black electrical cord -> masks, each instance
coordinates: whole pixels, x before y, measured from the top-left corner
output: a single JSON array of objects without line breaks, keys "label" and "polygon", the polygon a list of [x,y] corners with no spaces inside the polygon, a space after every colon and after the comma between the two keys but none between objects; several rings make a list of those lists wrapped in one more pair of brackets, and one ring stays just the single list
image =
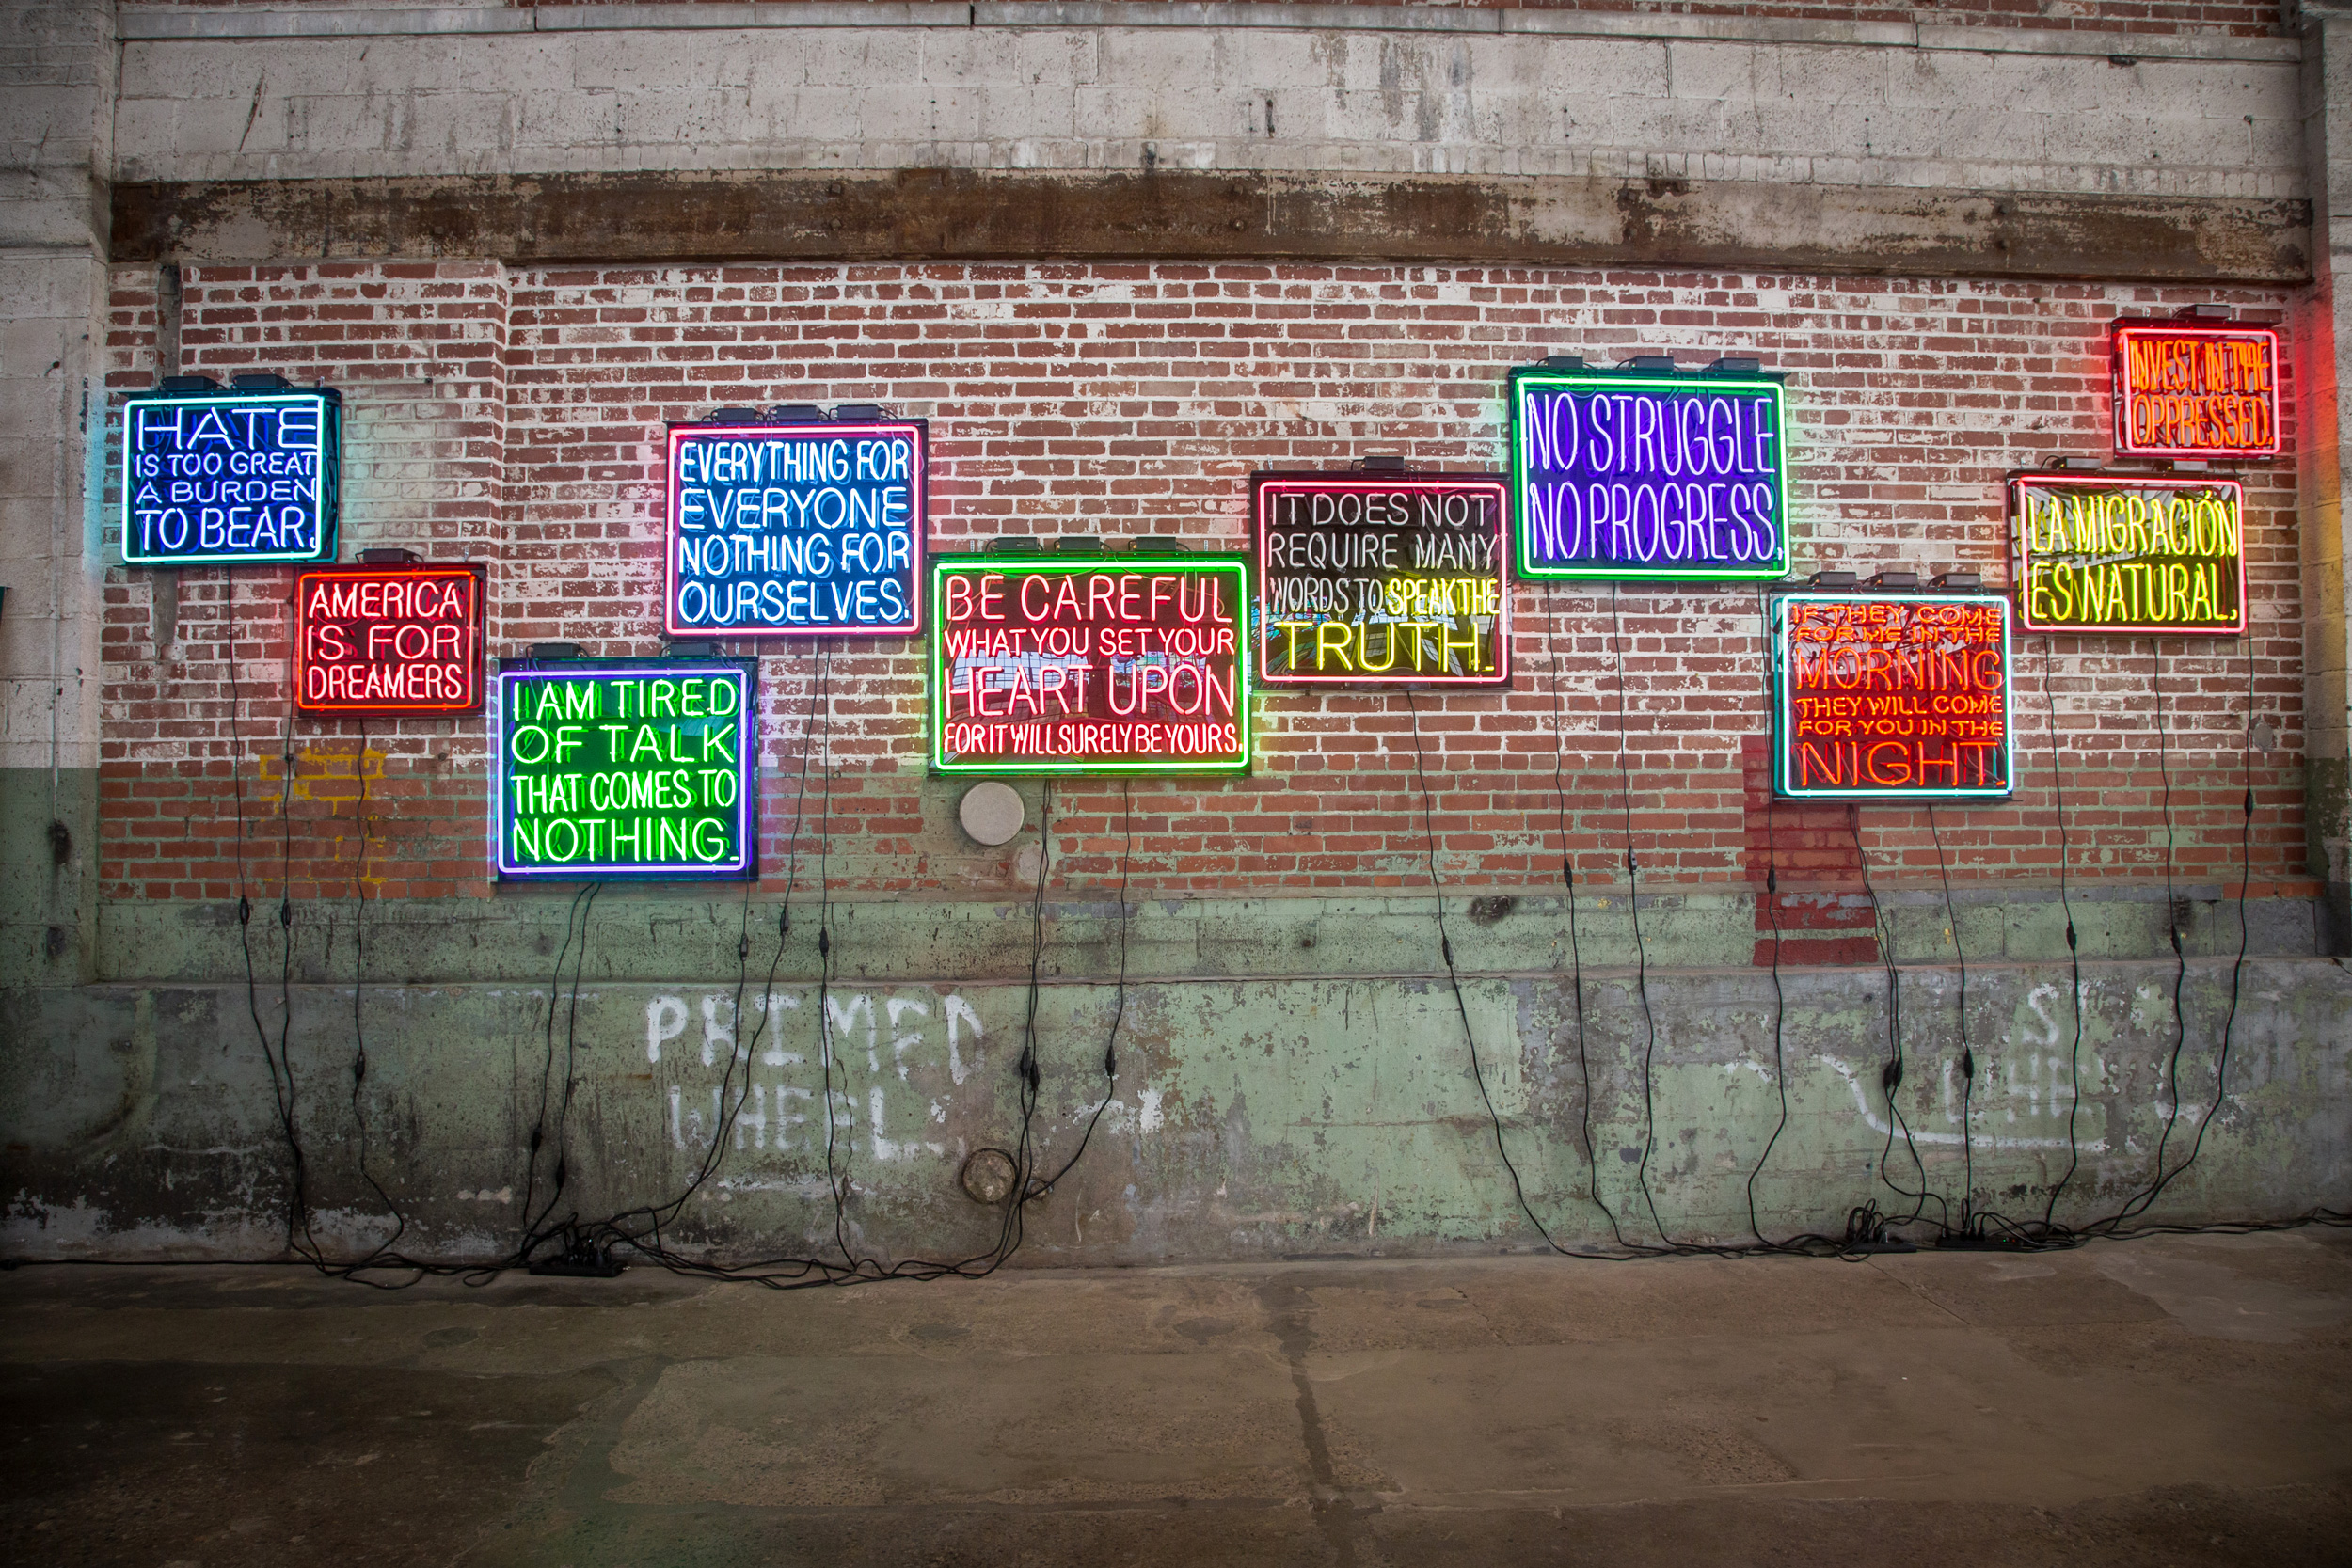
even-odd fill
[{"label": "black electrical cord", "polygon": [[1628,876],[1628,906],[1636,950],[1636,984],[1645,1027],[1645,1046],[1643,1061],[1644,1140],[1636,1168],[1637,1181],[1661,1244],[1674,1245],[1660,1217],[1646,1173],[1655,1149],[1654,1059],[1657,1041],[1656,1022],[1646,984],[1646,946],[1641,922],[1638,861],[1634,851],[1629,765],[1628,759],[1627,664],[1618,584],[1610,584],[1616,674],[1617,724],[1617,758],[1625,836],[1625,863]]},{"label": "black electrical cord", "polygon": [[1931,838],[1935,849],[1948,927],[1958,963],[1958,1026],[1963,1078],[1961,1136],[1963,1158],[1963,1189],[1958,1228],[1964,1234],[1975,1234],[1973,1156],[1973,1089],[1976,1074],[1976,1062],[1968,1036],[1968,968],[1934,805],[1926,807]]},{"label": "black electrical cord", "polygon": [[2074,1022],[2068,1082],[2070,1097],[2067,1122],[2068,1164],[2066,1170],[2047,1194],[2042,1229],[2045,1233],[2056,1231],[2056,1204],[2080,1165],[2077,1127],[2080,1095],[2079,1063],[2084,1029],[2084,995],[2077,931],[2072,916],[2069,883],[2071,852],[2054,696],[2052,689],[2053,639],[2045,635],[2043,682],[2058,828],[2059,835],[2059,887],[2070,961]]},{"label": "black electrical cord", "polygon": [[1106,1040],[1104,1067],[1106,1082],[1103,1098],[1088,1120],[1078,1147],[1055,1174],[1033,1186],[1033,1196],[1041,1196],[1049,1193],[1084,1155],[1095,1129],[1117,1089],[1116,1045],[1127,1003],[1128,951],[1131,918],[1128,902],[1129,878],[1133,847],[1133,812],[1130,778],[1122,774],[1120,779],[1124,839],[1119,890],[1120,963],[1114,1014]]},{"label": "black electrical cord", "polygon": [[[1767,863],[1763,901],[1772,931],[1771,974],[1774,998],[1774,1017],[1772,1033],[1774,1083],[1778,1100],[1778,1120],[1745,1181],[1750,1231],[1761,1246],[1773,1246],[1761,1230],[1756,1197],[1756,1184],[1788,1124],[1788,1113],[1785,1046],[1786,998],[1781,970],[1783,936],[1777,884],[1777,847],[1776,816],[1778,791],[1768,777],[1766,788]],[[1757,611],[1766,647],[1771,647],[1769,610],[1763,587],[1757,589]],[[1765,672],[1765,700],[1768,713],[1773,701],[1772,675],[1769,656]]]},{"label": "black electrical cord", "polygon": [[[1912,1129],[1898,1099],[1905,1074],[1906,1060],[1902,1038],[1899,970],[1893,924],[1876,893],[1867,854],[1860,831],[1858,804],[1848,804],[1848,820],[1887,977],[1888,1011],[1888,1052],[1881,1071],[1882,1088],[1889,1110],[1889,1121],[1878,1166],[1880,1180],[1899,1196],[1914,1200],[1911,1212],[1899,1216],[1879,1215],[1871,1204],[1854,1212],[1868,1218],[1871,1241],[1883,1240],[1887,1227],[1918,1223],[1931,1196],[1943,1212],[1938,1224],[1948,1229],[1948,1206],[1940,1196],[1932,1194]],[[1899,1127],[1920,1183],[1916,1191],[1901,1187],[1889,1169],[1895,1134]]]}]

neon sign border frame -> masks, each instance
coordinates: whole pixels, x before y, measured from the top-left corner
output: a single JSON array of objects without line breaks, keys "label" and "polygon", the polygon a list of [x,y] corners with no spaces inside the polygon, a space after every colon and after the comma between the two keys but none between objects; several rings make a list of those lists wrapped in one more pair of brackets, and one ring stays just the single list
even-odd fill
[{"label": "neon sign border frame", "polygon": [[[491,736],[495,749],[489,817],[492,871],[495,880],[523,882],[609,880],[655,881],[757,881],[760,771],[757,735],[758,658],[630,657],[502,661],[494,677],[498,722]],[[697,674],[740,675],[744,683],[743,703],[736,718],[742,774],[736,809],[739,864],[705,870],[675,866],[616,866],[509,867],[506,862],[505,803],[508,694],[510,681],[571,675],[608,678],[691,676]]]},{"label": "neon sign border frame", "polygon": [[[1509,448],[1509,500],[1515,567],[1519,578],[1530,581],[1772,581],[1787,577],[1790,562],[1789,474],[1785,384],[1777,376],[1671,372],[1628,373],[1603,368],[1558,370],[1537,365],[1513,368],[1506,396],[1505,438]],[[1534,384],[1539,388],[1651,388],[1687,393],[1724,391],[1770,392],[1779,460],[1776,481],[1778,552],[1772,560],[1734,568],[1645,568],[1539,565],[1531,560],[1531,532],[1522,503],[1528,478],[1521,436],[1522,388]]]},{"label": "neon sign border frame", "polygon": [[[2106,475],[2092,471],[2058,473],[2026,471],[2010,475],[2006,487],[2009,503],[2010,547],[2018,629],[2031,635],[2234,637],[2246,636],[2249,626],[2246,565],[2246,517],[2245,486],[2240,481],[2223,476]],[[2236,626],[2173,627],[2136,624],[2106,626],[2036,624],[2030,616],[2028,593],[2030,559],[2026,550],[2022,490],[2035,483],[2057,483],[2087,488],[2127,486],[2181,490],[2228,488],[2236,491],[2240,544],[2236,562],[2238,621]]]},{"label": "neon sign border frame", "polygon": [[[1256,597],[1252,601],[1260,686],[1267,691],[1298,687],[1387,691],[1424,687],[1508,689],[1513,677],[1511,657],[1513,578],[1508,563],[1511,524],[1509,479],[1499,473],[1334,473],[1293,470],[1264,470],[1251,475],[1251,502]],[[1500,610],[1493,634],[1499,653],[1498,673],[1488,675],[1437,675],[1424,678],[1275,673],[1266,651],[1273,619],[1263,599],[1272,578],[1266,560],[1270,528],[1266,493],[1277,486],[1366,492],[1398,489],[1491,489],[1495,504],[1496,531],[1494,558]]]},{"label": "neon sign border frame", "polygon": [[[930,771],[940,776],[987,776],[1054,774],[1086,776],[1147,775],[1245,775],[1254,767],[1256,748],[1250,699],[1254,691],[1248,617],[1253,602],[1249,558],[1245,553],[1219,551],[1164,555],[1105,554],[1064,557],[958,553],[932,556],[932,609],[929,630],[926,675],[930,734],[926,741]],[[1235,760],[1179,763],[1148,758],[1122,762],[1088,762],[1066,760],[959,762],[945,760],[945,580],[950,573],[978,571],[1099,572],[1137,562],[1149,562],[1152,570],[1123,574],[1149,576],[1169,571],[1200,573],[1229,571],[1238,574],[1235,659],[1239,755]]]},{"label": "neon sign border frame", "polygon": [[[2012,799],[2016,788],[2016,740],[2014,725],[2015,642],[2011,603],[2008,595],[1979,593],[1928,594],[1801,591],[1772,595],[1767,630],[1767,656],[1773,682],[1772,791],[1787,800],[1828,800],[1900,804],[1923,801],[1995,802]],[[1999,608],[2002,630],[2002,694],[2004,784],[2000,788],[1871,790],[1796,787],[1790,784],[1795,724],[1788,666],[1787,605],[1801,602],[1844,604],[1877,602],[1987,604]]]},{"label": "neon sign border frame", "polygon": [[[309,565],[296,573],[294,588],[294,636],[291,672],[295,713],[317,720],[415,717],[437,718],[469,716],[483,711],[488,700],[488,681],[485,671],[487,600],[486,562],[425,562],[388,564],[342,563]],[[469,705],[389,704],[321,707],[303,699],[307,618],[304,607],[305,587],[311,578],[325,577],[453,577],[469,576],[475,582],[469,665],[473,674],[474,700]]]},{"label": "neon sign border frame", "polygon": [[[786,423],[727,424],[668,423],[664,442],[663,578],[661,614],[664,634],[676,638],[715,640],[837,636],[882,637],[920,635],[925,629],[923,590],[928,551],[930,453],[929,420],[923,419],[845,421],[805,420]],[[913,434],[914,450],[914,503],[910,525],[909,615],[904,625],[751,628],[678,626],[674,615],[677,589],[675,546],[679,512],[677,451],[681,436],[792,438],[821,435]]]},{"label": "neon sign border frame", "polygon": [[[119,479],[122,493],[117,516],[122,565],[148,569],[176,569],[193,566],[236,567],[246,565],[325,564],[334,562],[340,523],[342,400],[339,388],[316,388],[242,392],[231,389],[204,393],[166,394],[154,391],[133,391],[124,399]],[[290,404],[298,402],[313,403],[319,411],[319,436],[313,451],[320,488],[317,521],[318,544],[314,551],[233,554],[164,554],[138,556],[132,554],[133,524],[131,515],[135,482],[131,464],[136,453],[131,436],[133,410],[139,407],[234,405],[259,403]]]},{"label": "neon sign border frame", "polygon": [[[2281,451],[2283,404],[2280,382],[2282,364],[2282,345],[2278,328],[2267,324],[2203,323],[2182,320],[2118,317],[2110,325],[2109,361],[2114,451],[2120,456],[2195,460],[2256,461],[2276,458]],[[2266,448],[2185,448],[2133,445],[2127,436],[2131,397],[2125,370],[2127,339],[2137,335],[2205,338],[2260,336],[2268,339],[2272,373],[2268,398],[2272,438]]]}]

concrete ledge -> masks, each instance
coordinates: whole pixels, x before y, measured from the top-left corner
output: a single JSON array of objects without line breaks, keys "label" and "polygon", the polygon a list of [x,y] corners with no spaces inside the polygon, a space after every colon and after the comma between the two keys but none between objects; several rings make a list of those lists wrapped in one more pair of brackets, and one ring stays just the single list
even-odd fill
[{"label": "concrete ledge", "polygon": [[116,261],[494,257],[516,262],[758,260],[1246,260],[1751,268],[1801,272],[2299,284],[2310,277],[2310,204],[2302,200],[1964,192],[1682,179],[1263,174],[1165,169],[1107,173],[915,169],[886,172],[769,171],[522,174],[371,179],[119,183],[112,190]]}]

